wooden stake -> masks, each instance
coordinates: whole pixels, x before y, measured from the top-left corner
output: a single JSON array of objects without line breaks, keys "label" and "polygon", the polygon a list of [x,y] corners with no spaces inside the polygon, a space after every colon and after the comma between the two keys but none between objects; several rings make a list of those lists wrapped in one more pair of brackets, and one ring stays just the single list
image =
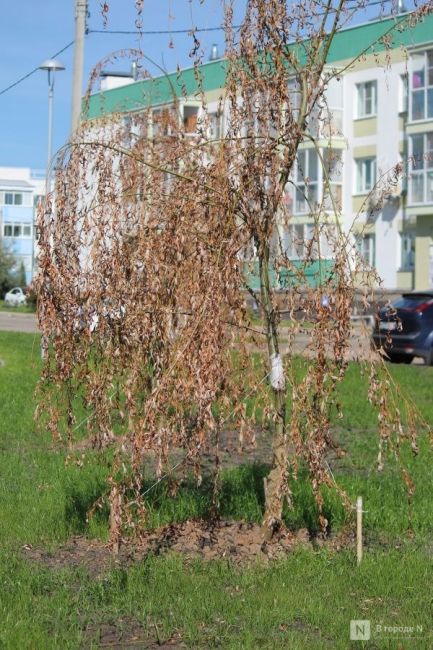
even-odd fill
[{"label": "wooden stake", "polygon": [[361,563],[363,555],[363,550],[362,527],[363,502],[362,497],[357,497],[356,507],[357,519],[357,562],[358,566]]},{"label": "wooden stake", "polygon": [[110,535],[113,555],[115,556],[119,555],[120,536],[121,516],[120,518],[121,498],[117,486],[113,483],[110,494]]}]

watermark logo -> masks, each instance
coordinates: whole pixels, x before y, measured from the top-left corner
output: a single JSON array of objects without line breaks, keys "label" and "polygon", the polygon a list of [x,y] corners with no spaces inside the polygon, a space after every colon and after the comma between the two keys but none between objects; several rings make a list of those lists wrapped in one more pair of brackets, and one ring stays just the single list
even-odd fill
[{"label": "watermark logo", "polygon": [[379,624],[375,626],[375,635],[381,636],[384,638],[420,638],[424,631],[422,625],[379,625]]},{"label": "watermark logo", "polygon": [[371,634],[370,620],[350,620],[350,640],[357,641],[363,641],[370,640]]},{"label": "watermark logo", "polygon": [[370,620],[350,620],[350,641],[368,641],[373,637],[379,639],[420,639],[426,636],[422,625],[382,624],[378,624],[372,625]]}]

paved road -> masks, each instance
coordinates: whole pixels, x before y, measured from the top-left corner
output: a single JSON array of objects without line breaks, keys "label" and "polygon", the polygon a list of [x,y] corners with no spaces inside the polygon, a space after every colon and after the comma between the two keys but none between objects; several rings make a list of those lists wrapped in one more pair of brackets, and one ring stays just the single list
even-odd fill
[{"label": "paved road", "polygon": [[[37,333],[38,331],[36,315],[10,312],[0,312],[0,331],[10,331],[30,333]],[[356,324],[352,333],[349,358],[354,359],[366,359],[370,358],[370,344],[369,346],[368,328],[363,329],[361,325]],[[312,356],[308,346],[309,338],[306,334],[301,334],[296,337],[295,350],[298,354],[302,354],[306,356]],[[281,347],[283,355],[287,348],[283,339]],[[416,359],[413,363],[422,364],[422,359]]]},{"label": "paved road", "polygon": [[0,311],[0,330],[5,331],[10,331],[30,333],[38,332],[36,315],[23,313],[5,312]]}]

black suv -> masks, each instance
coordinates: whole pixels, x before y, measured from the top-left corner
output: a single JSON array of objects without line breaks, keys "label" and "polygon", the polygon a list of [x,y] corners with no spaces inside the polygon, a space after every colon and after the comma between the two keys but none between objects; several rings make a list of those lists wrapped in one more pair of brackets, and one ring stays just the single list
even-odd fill
[{"label": "black suv", "polygon": [[405,293],[391,306],[382,308],[379,312],[373,332],[373,340],[376,348],[383,348],[391,361],[397,363],[411,363],[414,357],[422,357],[426,364],[433,365],[433,290]]}]

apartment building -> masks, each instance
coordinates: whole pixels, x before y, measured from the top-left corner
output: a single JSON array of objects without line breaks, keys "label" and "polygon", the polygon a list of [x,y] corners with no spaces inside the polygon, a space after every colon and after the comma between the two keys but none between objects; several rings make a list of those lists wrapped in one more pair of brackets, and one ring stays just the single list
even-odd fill
[{"label": "apartment building", "polygon": [[27,285],[31,281],[35,268],[35,212],[39,202],[45,194],[45,172],[28,168],[8,167],[0,167],[0,237],[2,245],[14,255],[17,271],[23,263],[25,271]]},{"label": "apartment building", "polygon": [[[347,28],[336,35],[326,61],[330,69],[342,72],[328,86],[326,97],[327,119],[311,120],[309,128],[315,129],[316,142],[323,155],[336,161],[331,178],[333,201],[325,195],[322,171],[314,145],[306,141],[301,146],[293,179],[299,188],[288,195],[293,215],[290,230],[279,233],[292,260],[302,260],[304,245],[313,226],[311,202],[322,203],[332,219],[341,219],[341,227],[353,237],[366,261],[376,268],[386,289],[421,289],[433,286],[433,16],[426,16],[423,21],[410,28],[391,30],[397,19],[393,17]],[[171,103],[173,88],[179,97],[181,115],[186,131],[193,133],[202,108],[195,97],[196,82],[193,68],[172,75],[128,84],[102,91],[91,96],[86,117],[96,123],[104,116],[121,113],[125,123],[135,113],[151,107],[157,112]],[[202,64],[203,86],[212,126],[212,138],[223,137],[227,110],[219,111],[221,100],[224,96],[225,60],[221,59]],[[392,171],[398,163],[403,167],[397,182],[392,182]],[[378,210],[371,209],[378,194],[386,196]],[[335,200],[341,208],[341,216],[336,218],[333,208]],[[332,252],[323,249],[322,255],[332,264]],[[387,48],[382,44],[385,38],[389,41]],[[306,188],[310,201],[305,202]]]}]

